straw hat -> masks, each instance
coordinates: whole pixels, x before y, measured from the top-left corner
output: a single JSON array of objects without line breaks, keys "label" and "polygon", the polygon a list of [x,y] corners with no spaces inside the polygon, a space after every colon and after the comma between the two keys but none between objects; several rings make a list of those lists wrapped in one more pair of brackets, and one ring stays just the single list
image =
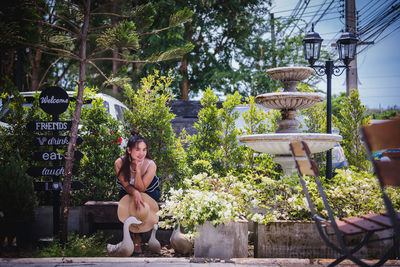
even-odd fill
[{"label": "straw hat", "polygon": [[128,217],[133,216],[143,222],[140,224],[132,224],[130,227],[130,231],[134,233],[140,233],[149,231],[153,228],[154,224],[158,223],[158,217],[157,213],[159,209],[157,202],[146,193],[141,193],[142,198],[144,203],[144,208],[142,205],[138,211],[136,207],[133,196],[128,194],[121,198],[118,204],[118,208],[117,213],[119,219],[123,224]]}]

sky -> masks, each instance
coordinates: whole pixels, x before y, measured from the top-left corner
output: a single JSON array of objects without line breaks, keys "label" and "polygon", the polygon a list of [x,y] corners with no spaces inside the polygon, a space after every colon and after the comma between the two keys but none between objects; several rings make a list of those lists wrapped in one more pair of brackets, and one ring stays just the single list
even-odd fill
[{"label": "sky", "polygon": [[[359,79],[358,88],[362,104],[370,108],[386,109],[396,106],[400,109],[400,20],[398,20],[385,30],[381,36],[389,35],[387,37],[366,48],[363,46],[357,49],[364,49],[357,56],[358,78]],[[319,33],[323,41],[323,49],[327,51],[332,49],[331,44],[336,42],[340,37],[341,31],[344,27],[345,19],[340,17],[340,4],[344,4],[344,1],[336,0],[333,3],[321,19],[315,26],[314,30]],[[310,0],[308,6],[303,15],[304,22],[298,24],[300,28],[305,26],[307,22],[316,21],[332,1],[330,0]],[[306,0],[273,0],[272,11],[276,17],[289,17],[298,3]],[[374,17],[374,7],[371,6],[370,0],[356,0],[356,8],[359,12],[359,21],[360,25]],[[332,76],[332,93],[337,95],[346,91],[345,73],[338,77]],[[322,81],[316,86],[320,89],[326,92],[326,82]],[[389,2],[389,0],[373,0],[383,4]],[[397,0],[395,4],[400,5],[400,0]],[[323,65],[325,62],[319,61],[318,63]]]}]

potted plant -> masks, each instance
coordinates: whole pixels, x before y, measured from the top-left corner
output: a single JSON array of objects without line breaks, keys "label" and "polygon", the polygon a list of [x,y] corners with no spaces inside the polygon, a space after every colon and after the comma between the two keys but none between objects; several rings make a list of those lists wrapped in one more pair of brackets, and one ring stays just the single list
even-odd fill
[{"label": "potted plant", "polygon": [[168,228],[175,227],[180,224],[194,241],[194,253],[196,257],[217,257],[222,258],[243,257],[247,257],[248,251],[248,230],[247,221],[243,219],[243,214],[236,196],[222,190],[222,187],[215,187],[212,182],[213,178],[204,173],[193,176],[192,179],[185,179],[185,189],[170,189],[169,194],[159,213],[160,217],[167,219],[159,223],[161,227]]}]

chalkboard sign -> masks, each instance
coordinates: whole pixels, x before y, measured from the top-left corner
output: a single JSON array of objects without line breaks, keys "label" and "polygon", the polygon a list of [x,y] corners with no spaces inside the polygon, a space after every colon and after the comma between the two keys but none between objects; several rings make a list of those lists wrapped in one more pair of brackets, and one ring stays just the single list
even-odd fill
[{"label": "chalkboard sign", "polygon": [[[60,209],[59,200],[60,198],[59,193],[62,189],[62,183],[59,177],[65,175],[65,166],[59,166],[64,158],[61,154],[57,152],[56,147],[68,145],[70,141],[69,136],[60,136],[58,132],[72,129],[72,121],[58,121],[60,115],[68,109],[69,103],[69,97],[67,92],[61,87],[54,86],[43,89],[39,97],[39,104],[43,111],[52,116],[52,121],[29,122],[26,127],[32,131],[51,131],[53,135],[41,135],[35,136],[35,144],[41,146],[53,146],[53,151],[34,152],[34,160],[39,161],[44,161],[54,166],[32,166],[25,171],[32,176],[53,176],[53,182],[35,182],[35,190],[42,191],[53,191],[53,234],[56,235],[59,233]],[[83,189],[83,184],[76,181],[72,181],[72,190]],[[74,157],[79,160],[83,157],[83,153],[79,151],[75,151]],[[77,144],[82,143],[82,138],[77,137]],[[75,167],[72,167],[72,174],[75,174],[77,171]]]},{"label": "chalkboard sign", "polygon": [[[67,136],[51,136],[37,135],[36,137],[35,135],[34,143],[35,145],[44,146],[64,146],[69,144],[69,137]],[[76,141],[76,145],[80,145],[83,141],[83,139],[79,136],[78,136]]]},{"label": "chalkboard sign", "polygon": [[[34,189],[37,191],[54,191],[61,190],[63,185],[61,181],[57,182],[51,182],[45,181],[47,182],[34,182]],[[79,190],[85,187],[84,186],[81,181],[79,181],[71,181],[71,190]]]},{"label": "chalkboard sign", "polygon": [[[41,161],[55,161],[64,160],[64,156],[57,152],[53,152],[47,151],[49,152],[34,152],[34,160]],[[79,161],[80,160],[81,160],[84,155],[81,151],[77,150],[75,151],[74,152],[74,158]]]},{"label": "chalkboard sign", "polygon": [[27,127],[29,130],[36,131],[57,131],[70,130],[72,126],[72,121],[41,121],[37,122],[29,122],[27,123]]},{"label": "chalkboard sign", "polygon": [[[33,167],[30,167],[27,169],[27,173],[32,176],[54,176],[58,177],[60,176],[64,176],[64,166],[50,166],[42,167],[37,166]],[[75,172],[76,174],[76,170],[74,167],[72,170],[73,175]]]},{"label": "chalkboard sign", "polygon": [[68,107],[69,103],[69,99],[68,95],[66,91],[60,87],[55,86],[51,86],[44,89],[41,93],[39,99],[39,103],[41,108],[47,113],[51,115],[58,115],[64,112]]}]

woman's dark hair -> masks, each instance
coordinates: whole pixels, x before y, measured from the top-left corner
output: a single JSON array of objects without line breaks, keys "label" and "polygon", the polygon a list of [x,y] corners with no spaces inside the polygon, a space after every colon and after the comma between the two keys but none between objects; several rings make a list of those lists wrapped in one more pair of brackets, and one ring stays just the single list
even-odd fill
[{"label": "woman's dark hair", "polygon": [[[122,172],[125,181],[129,181],[130,177],[130,169],[131,157],[129,153],[128,152],[128,148],[133,149],[134,149],[139,142],[144,142],[148,148],[148,144],[146,139],[137,132],[133,130],[132,129],[130,138],[128,139],[127,146],[125,150],[125,154],[122,158],[122,165],[118,173],[118,177]],[[151,159],[148,150],[145,157],[149,159]]]}]

